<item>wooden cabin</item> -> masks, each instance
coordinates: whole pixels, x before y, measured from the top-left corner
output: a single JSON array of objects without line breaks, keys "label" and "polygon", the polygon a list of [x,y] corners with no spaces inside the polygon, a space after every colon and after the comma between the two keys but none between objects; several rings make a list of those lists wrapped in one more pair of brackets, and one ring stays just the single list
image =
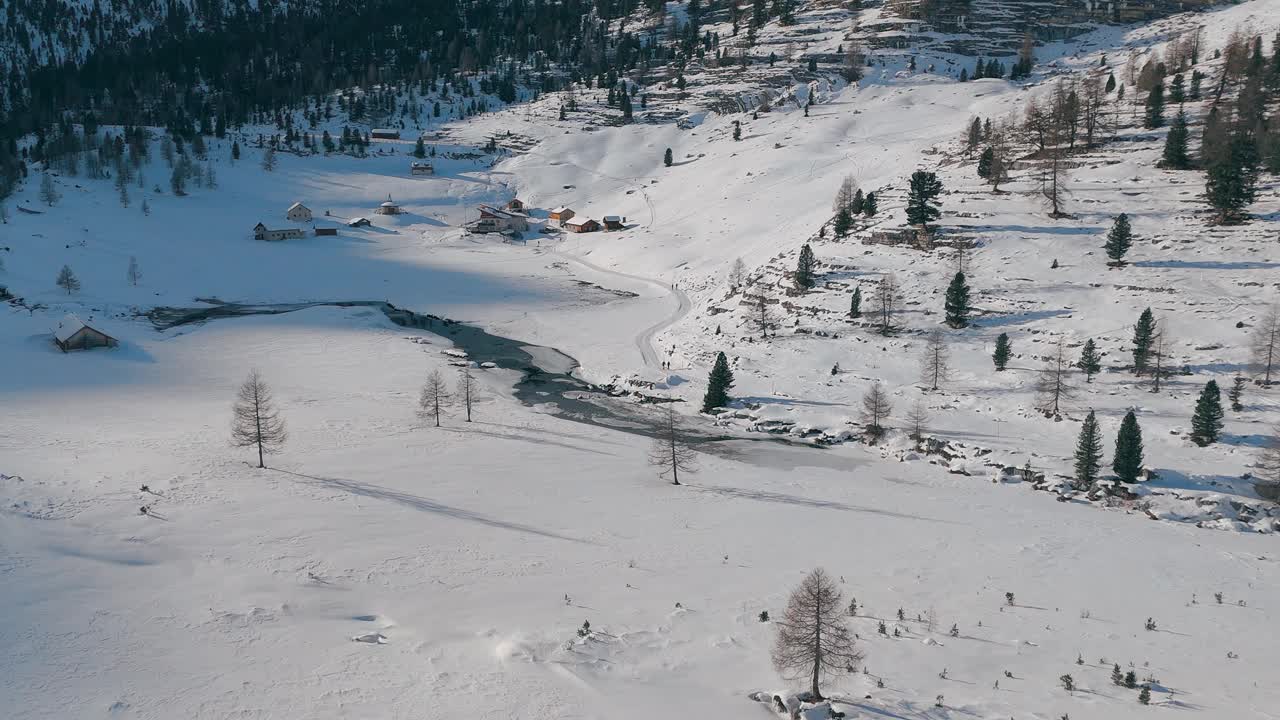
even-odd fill
[{"label": "wooden cabin", "polygon": [[520,213],[523,213],[527,210],[525,205],[520,199],[514,198],[502,206],[504,210]]},{"label": "wooden cabin", "polygon": [[85,350],[96,347],[112,347],[118,345],[118,340],[84,323],[77,315],[69,313],[62,320],[53,333],[55,344],[65,353],[71,350]]},{"label": "wooden cabin", "polygon": [[367,227],[372,225],[371,221],[363,217],[355,217],[346,221],[347,226],[355,228],[360,227]]},{"label": "wooden cabin", "polygon": [[576,216],[562,223],[563,227],[571,232],[578,233],[582,233],[595,232],[600,230],[600,224],[595,220],[588,218]]},{"label": "wooden cabin", "polygon": [[575,213],[571,208],[563,207],[558,207],[550,211],[549,216],[549,220],[558,221],[563,226],[566,221],[574,217]]},{"label": "wooden cabin", "polygon": [[603,228],[608,231],[615,231],[625,229],[625,217],[623,217],[612,215],[607,215],[602,218]]},{"label": "wooden cabin", "polygon": [[400,131],[396,129],[376,128],[371,130],[370,135],[371,139],[397,140],[400,139]]},{"label": "wooden cabin", "polygon": [[314,229],[314,234],[317,236],[337,236],[337,228],[325,227],[318,227]]}]

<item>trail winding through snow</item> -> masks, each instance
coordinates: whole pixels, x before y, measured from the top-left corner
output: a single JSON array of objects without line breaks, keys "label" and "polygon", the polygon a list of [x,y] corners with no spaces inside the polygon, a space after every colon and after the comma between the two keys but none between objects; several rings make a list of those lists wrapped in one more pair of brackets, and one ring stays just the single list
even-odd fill
[{"label": "trail winding through snow", "polygon": [[577,264],[599,273],[646,283],[657,287],[661,287],[676,298],[677,306],[669,316],[642,331],[635,336],[635,344],[641,355],[644,365],[648,368],[661,371],[661,363],[656,349],[652,343],[656,334],[678,322],[687,315],[691,307],[691,301],[684,291],[653,279],[612,270],[596,265],[582,258],[555,250],[547,250],[549,254]]}]

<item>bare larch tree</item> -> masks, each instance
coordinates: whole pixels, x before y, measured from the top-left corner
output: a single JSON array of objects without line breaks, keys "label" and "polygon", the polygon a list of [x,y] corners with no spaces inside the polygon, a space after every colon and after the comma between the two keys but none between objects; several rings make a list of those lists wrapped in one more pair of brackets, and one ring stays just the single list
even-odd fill
[{"label": "bare larch tree", "polygon": [[472,421],[472,410],[473,404],[477,396],[477,388],[475,379],[471,372],[470,366],[465,366],[460,370],[457,388],[457,396],[465,409],[467,423]]},{"label": "bare larch tree", "polygon": [[1060,413],[1061,404],[1074,396],[1075,390],[1071,383],[1071,373],[1073,365],[1067,356],[1064,342],[1059,341],[1054,353],[1047,361],[1045,367],[1040,370],[1035,385],[1039,409],[1047,415],[1056,415]]},{"label": "bare larch tree", "polygon": [[1271,385],[1272,377],[1277,371],[1280,364],[1280,305],[1274,304],[1264,312],[1257,325],[1252,340],[1252,348],[1253,362],[1258,371],[1262,376],[1263,385]]},{"label": "bare larch tree", "polygon": [[1157,320],[1154,333],[1151,342],[1150,356],[1148,360],[1152,381],[1151,392],[1156,393],[1160,392],[1162,381],[1171,374],[1169,367],[1172,342],[1169,335],[1166,324]]},{"label": "bare larch tree", "polygon": [[949,352],[946,343],[946,338],[940,330],[934,330],[927,335],[925,347],[921,356],[921,376],[924,383],[930,386],[930,390],[937,391],[942,383],[950,378]]},{"label": "bare larch tree", "polygon": [[424,419],[433,418],[435,426],[439,428],[443,405],[447,405],[451,397],[445,379],[438,370],[433,370],[428,376],[426,381],[422,388],[419,400],[418,415]]},{"label": "bare larch tree", "polygon": [[256,447],[259,461],[259,468],[265,468],[264,456],[279,451],[287,439],[285,424],[274,405],[271,390],[255,369],[240,387],[233,407],[232,442],[237,447]]},{"label": "bare larch tree", "polygon": [[673,485],[680,485],[679,477],[681,472],[692,473],[696,465],[696,454],[682,428],[672,405],[668,404],[659,417],[653,428],[654,432],[653,440],[648,457],[649,464],[658,468],[659,476],[670,479]]},{"label": "bare larch tree", "polygon": [[867,433],[877,439],[885,430],[883,423],[889,416],[892,410],[892,404],[881,384],[877,381],[864,395],[862,399],[863,407],[862,420]]},{"label": "bare larch tree", "polygon": [[1255,475],[1262,481],[1268,484],[1273,491],[1273,500],[1280,500],[1280,427],[1276,427],[1272,432],[1270,437],[1264,442],[1257,461]]},{"label": "bare larch tree", "polygon": [[772,660],[776,669],[788,679],[807,677],[814,700],[822,699],[820,684],[824,679],[838,673],[852,673],[864,657],[854,647],[854,638],[845,622],[842,603],[842,595],[837,585],[820,567],[808,574],[791,595],[783,618],[779,624],[772,652]]},{"label": "bare larch tree", "polygon": [[762,339],[767,339],[769,330],[773,327],[775,321],[767,293],[762,286],[757,295],[750,297],[751,314],[751,322],[760,333]]},{"label": "bare larch tree", "polygon": [[897,329],[896,318],[901,300],[901,292],[895,276],[891,274],[885,274],[881,279],[874,292],[874,304],[873,311],[878,331],[885,336],[892,334]]},{"label": "bare larch tree", "polygon": [[909,409],[904,420],[909,433],[909,437],[919,444],[927,430],[927,426],[931,418],[927,406],[922,399],[917,399]]}]

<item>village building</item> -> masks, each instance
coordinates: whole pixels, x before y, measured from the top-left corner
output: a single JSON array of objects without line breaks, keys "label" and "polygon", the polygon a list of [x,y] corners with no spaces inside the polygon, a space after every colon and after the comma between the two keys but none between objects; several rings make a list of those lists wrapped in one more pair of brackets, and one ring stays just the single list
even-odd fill
[{"label": "village building", "polygon": [[578,233],[582,233],[595,232],[600,230],[600,224],[594,220],[589,218],[576,216],[562,223],[563,227],[571,232]]},{"label": "village building", "polygon": [[269,229],[260,221],[254,228],[254,237],[256,240],[271,241],[279,241],[289,239],[296,239],[304,237],[304,231],[296,228],[278,229]]},{"label": "village building", "polygon": [[355,228],[360,227],[367,227],[373,225],[369,219],[362,217],[355,217],[346,221],[347,226]]},{"label": "village building", "polygon": [[327,227],[316,227],[313,233],[317,236],[337,236],[337,228]]},{"label": "village building", "polygon": [[62,320],[54,331],[54,342],[64,353],[73,350],[85,350],[96,347],[112,347],[118,345],[118,340],[86,324],[77,315],[69,313]]},{"label": "village building", "polygon": [[522,213],[499,209],[486,205],[479,205],[480,218],[464,226],[472,232],[481,233],[499,233],[508,234],[524,232],[528,229],[528,217]]},{"label": "village building", "polygon": [[607,215],[602,218],[603,228],[608,231],[613,231],[625,229],[625,217],[622,217],[614,215]]},{"label": "village building", "polygon": [[312,211],[300,202],[296,202],[288,208],[286,215],[288,220],[296,222],[312,222]]},{"label": "village building", "polygon": [[402,208],[390,199],[380,204],[376,212],[382,215],[397,215],[402,213]]},{"label": "village building", "polygon": [[558,221],[563,226],[566,221],[574,217],[575,213],[572,209],[561,206],[550,211],[549,216],[549,220]]},{"label": "village building", "polygon": [[412,161],[410,168],[411,175],[418,176],[428,176],[434,174],[433,164],[420,161]]},{"label": "village building", "polygon": [[372,139],[389,139],[396,140],[400,139],[400,132],[396,129],[376,128],[371,130],[370,134]]},{"label": "village building", "polygon": [[526,212],[526,207],[524,203],[517,198],[514,198],[507,202],[503,207],[504,210],[521,213]]}]

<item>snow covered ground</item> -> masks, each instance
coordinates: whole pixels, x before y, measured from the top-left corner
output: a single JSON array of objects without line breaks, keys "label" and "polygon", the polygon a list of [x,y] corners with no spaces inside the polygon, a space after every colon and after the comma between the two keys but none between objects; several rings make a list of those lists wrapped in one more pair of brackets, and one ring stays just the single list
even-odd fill
[{"label": "snow covered ground", "polygon": [[[768,664],[774,618],[805,571],[823,565],[860,608],[852,619],[867,671],[833,683],[852,718],[1126,718],[1178,708],[1206,718],[1275,718],[1280,696],[1265,671],[1280,658],[1268,632],[1280,595],[1274,536],[1152,521],[1133,504],[1108,512],[995,478],[991,462],[1065,474],[1081,414],[1095,407],[1109,441],[1121,412],[1137,406],[1157,480],[1142,491],[1188,493],[1156,503],[1157,515],[1200,517],[1206,504],[1257,503],[1246,481],[1252,446],[1277,418],[1276,398],[1253,390],[1243,414],[1228,414],[1227,442],[1202,450],[1184,440],[1193,397],[1206,379],[1229,380],[1243,361],[1244,328],[1275,292],[1277,195],[1268,185],[1248,227],[1206,230],[1195,199],[1201,176],[1152,170],[1162,136],[1129,131],[1074,172],[1069,220],[1049,221],[1024,175],[993,198],[959,157],[958,139],[972,117],[1001,117],[1047,89],[904,73],[905,57],[887,56],[860,88],[820,82],[809,116],[785,103],[758,117],[701,112],[691,94],[685,131],[670,123],[585,129],[582,119],[555,120],[556,96],[450,127],[445,153],[508,131],[530,147],[494,165],[487,156],[437,157],[435,177],[408,176],[410,141],[377,143],[371,158],[278,156],[279,168],[265,174],[252,147],[233,165],[227,143],[210,147],[220,185],[181,199],[147,190],[121,208],[110,182],[59,177],[60,203],[43,207],[31,181],[1,231],[2,283],[23,300],[0,313],[0,705],[14,718],[435,718],[500,714],[523,718],[652,718],[660,714],[766,716],[747,693],[789,687]],[[397,327],[372,307],[326,307],[158,330],[137,311],[199,305],[198,298],[247,303],[384,300],[569,354],[585,379],[696,400],[714,352],[726,350],[738,376],[733,432],[767,419],[832,432],[851,429],[869,382],[884,381],[900,410],[922,395],[935,414],[930,435],[975,451],[964,476],[903,454],[900,430],[879,448],[732,441],[707,449],[687,487],[664,485],[645,464],[646,438],[575,422],[516,401],[513,372],[476,369],[484,393],[469,426],[454,409],[439,430],[413,416],[420,384],[432,369],[453,374],[448,335]],[[980,238],[968,268],[981,316],[951,341],[956,377],[939,393],[923,393],[916,380],[920,332],[938,326],[951,254],[815,239],[843,175],[882,195],[880,227],[901,224],[904,178],[917,167],[938,168],[948,189],[941,226]],[[1148,304],[1171,325],[1184,375],[1155,395],[1121,371],[1104,372],[1055,423],[1033,412],[1028,378],[1051,341],[1093,339],[1119,365],[1135,315]],[[260,471],[227,438],[236,386],[256,367],[273,388],[291,435],[285,450]],[[910,331],[887,341],[842,317],[854,282],[872,284],[886,271],[903,281]],[[778,297],[794,304],[776,338],[759,343],[725,277],[736,256]],[[1091,67],[1162,36],[1160,24],[1130,33],[1108,29],[1042,55],[1061,58],[1050,73]],[[459,231],[478,205],[518,196],[534,208],[535,227],[521,244]],[[1269,37],[1280,17],[1274,0],[1257,0],[1200,16],[1211,48],[1239,23]],[[70,310],[122,341],[118,349],[62,355],[49,342],[50,329]],[[302,200],[339,235],[264,244],[251,239],[255,222],[285,228],[284,208]],[[626,215],[628,230],[584,235],[539,234],[547,209],[566,203],[588,216]],[[1115,213],[1129,212],[1140,240],[1124,270],[1105,269],[1100,238]],[[787,298],[783,276],[808,238],[823,265],[819,291]],[[1153,708],[1109,681],[1113,662],[1151,682]],[[1000,331],[1014,338],[1015,360],[1002,376],[990,371],[990,344]],[[65,263],[83,285],[70,296],[52,283]],[[389,195],[407,211],[395,217],[372,214]],[[840,34],[834,25],[812,42],[829,53]],[[534,349],[535,361],[559,372],[559,355]],[[125,277],[132,256],[144,275],[136,288]],[[1268,530],[1267,522],[1215,524],[1218,528]],[[153,158],[147,188],[169,173]],[[360,215],[373,225],[351,229],[339,221]]]}]

